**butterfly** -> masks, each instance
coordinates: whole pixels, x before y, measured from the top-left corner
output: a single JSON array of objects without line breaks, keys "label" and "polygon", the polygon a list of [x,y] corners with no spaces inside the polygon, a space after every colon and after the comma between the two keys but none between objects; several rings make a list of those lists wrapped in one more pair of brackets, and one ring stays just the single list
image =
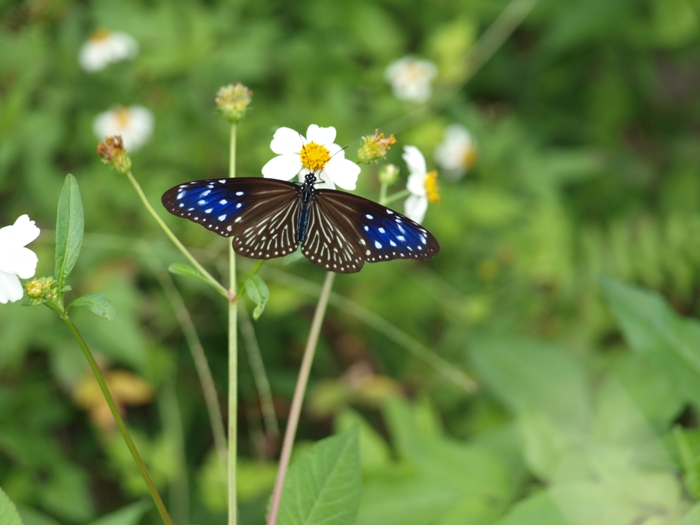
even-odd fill
[{"label": "butterfly", "polygon": [[162,203],[170,213],[197,223],[225,237],[233,236],[233,248],[239,254],[250,258],[267,259],[281,257],[294,252],[300,244],[302,253],[313,263],[329,271],[340,273],[352,273],[360,271],[365,262],[376,262],[402,258],[430,259],[440,251],[439,243],[431,233],[414,221],[386,207],[353,194],[335,190],[315,188],[320,181],[313,172],[308,172],[301,184],[272,179],[254,178],[209,179],[183,183],[168,190],[162,197]]}]

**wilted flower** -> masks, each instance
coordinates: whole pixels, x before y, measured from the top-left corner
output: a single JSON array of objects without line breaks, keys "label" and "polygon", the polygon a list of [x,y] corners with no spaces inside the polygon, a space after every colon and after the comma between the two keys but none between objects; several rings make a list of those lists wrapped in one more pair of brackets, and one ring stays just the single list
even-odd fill
[{"label": "wilted flower", "polygon": [[138,44],[136,40],[128,34],[121,32],[112,32],[102,29],[93,33],[88,40],[81,47],[79,54],[79,61],[82,68],[89,72],[96,72],[105,68],[108,64],[117,62],[132,58],[136,56],[138,52]]},{"label": "wilted flower", "polygon": [[473,165],[476,159],[477,152],[475,143],[469,131],[463,126],[459,124],[452,124],[445,129],[443,140],[436,148],[434,156],[437,163],[444,170],[447,177],[456,180],[462,177]]},{"label": "wilted flower", "polygon": [[131,160],[124,146],[121,135],[108,137],[102,142],[97,145],[97,153],[103,158],[103,162],[110,165],[119,172],[123,174],[129,173],[131,166]]},{"label": "wilted flower", "polygon": [[217,110],[225,116],[230,122],[234,123],[238,122],[244,117],[248,107],[251,102],[253,92],[241,83],[236,83],[220,88],[217,94],[216,101]]},{"label": "wilted flower", "polygon": [[154,126],[154,118],[151,112],[147,108],[140,106],[132,106],[130,107],[120,107],[98,114],[93,123],[93,129],[97,137],[100,139],[110,136],[120,135],[123,141],[124,146],[130,150],[135,151],[145,144],[150,138],[152,134]]},{"label": "wilted flower", "polygon": [[363,143],[357,152],[358,161],[362,163],[372,163],[377,161],[386,157],[386,154],[392,145],[396,143],[396,138],[392,135],[385,137],[383,133],[379,133],[378,128],[372,136],[368,136],[362,137]]},{"label": "wilted flower", "polygon": [[343,148],[333,143],[336,136],[336,131],[334,127],[322,128],[312,123],[308,128],[306,137],[287,127],[280,128],[275,132],[271,145],[271,150],[279,155],[266,163],[262,170],[264,177],[285,180],[289,180],[298,175],[302,181],[307,172],[304,169],[315,173],[324,183],[317,186],[334,189],[336,184],[345,190],[354,190],[360,170],[359,166],[353,162],[345,159]]},{"label": "wilted flower", "polygon": [[416,102],[425,102],[432,95],[432,90],[431,83],[437,75],[437,68],[433,62],[422,59],[418,59],[412,56],[408,56],[391,63],[387,68],[385,74],[387,81],[391,84],[394,95],[400,100]]},{"label": "wilted flower", "polygon": [[23,297],[23,288],[18,278],[26,279],[31,278],[35,273],[38,260],[36,254],[25,246],[37,238],[41,230],[25,214],[17,219],[14,224],[0,229],[0,303],[15,302]]},{"label": "wilted flower", "polygon": [[437,171],[434,170],[427,173],[425,159],[421,152],[414,146],[405,146],[403,157],[409,169],[410,174],[408,180],[407,189],[411,194],[405,202],[404,206],[405,214],[414,221],[421,223],[425,215],[429,203],[435,203],[439,202],[439,190],[437,182]]}]

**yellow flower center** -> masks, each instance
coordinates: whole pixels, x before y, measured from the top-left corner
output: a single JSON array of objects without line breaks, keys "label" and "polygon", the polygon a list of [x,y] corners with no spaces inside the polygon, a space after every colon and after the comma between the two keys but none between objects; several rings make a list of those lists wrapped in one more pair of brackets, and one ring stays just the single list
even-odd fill
[{"label": "yellow flower center", "polygon": [[301,153],[301,162],[304,167],[314,172],[322,170],[331,157],[327,147],[312,142],[303,146]]},{"label": "yellow flower center", "polygon": [[114,113],[119,127],[123,129],[126,128],[131,118],[130,112],[128,108],[124,107],[121,107],[114,110]]},{"label": "yellow flower center", "polygon": [[440,202],[439,188],[437,180],[438,174],[437,170],[433,170],[429,172],[428,171],[424,184],[426,191],[426,195],[429,203],[434,204]]},{"label": "yellow flower center", "polygon": [[465,152],[462,161],[465,168],[471,168],[474,164],[476,160],[477,156],[477,152],[475,146],[469,146]]},{"label": "yellow flower center", "polygon": [[111,32],[105,29],[100,29],[93,32],[90,37],[90,40],[95,42],[105,40],[110,37],[111,33]]}]

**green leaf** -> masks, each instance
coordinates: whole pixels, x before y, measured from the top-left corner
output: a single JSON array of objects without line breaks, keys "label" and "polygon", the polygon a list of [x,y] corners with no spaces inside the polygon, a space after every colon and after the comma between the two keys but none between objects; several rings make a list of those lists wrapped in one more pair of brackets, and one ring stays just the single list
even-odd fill
[{"label": "green leaf", "polygon": [[0,488],[0,525],[22,525],[22,522],[14,504]]},{"label": "green leaf", "polygon": [[107,297],[99,294],[89,294],[76,299],[69,304],[68,309],[77,306],[84,306],[91,310],[94,313],[105,318],[111,322],[114,320],[115,314],[115,308]]},{"label": "green leaf", "polygon": [[700,503],[696,503],[684,516],[678,525],[700,525]]},{"label": "green leaf", "polygon": [[283,265],[287,266],[305,258],[301,250],[301,244],[297,249],[297,250],[287,255],[283,259]]},{"label": "green leaf", "polygon": [[285,483],[279,514],[279,525],[313,525],[317,524],[350,525],[354,523],[361,492],[361,482],[359,448],[359,431],[356,427],[341,434],[320,441],[298,459],[291,467]]},{"label": "green leaf", "polygon": [[680,453],[680,458],[684,473],[684,482],[687,489],[695,499],[700,499],[700,431],[693,429],[688,430],[681,427],[675,427],[673,433],[676,444]]},{"label": "green leaf", "polygon": [[377,432],[359,413],[351,409],[346,409],[336,417],[335,426],[337,432],[341,432],[355,427],[359,428],[360,450],[361,462],[363,471],[381,470],[389,464],[390,456],[389,448],[387,444]]},{"label": "green leaf", "polygon": [[55,268],[55,276],[58,281],[58,288],[62,289],[66,280],[70,274],[77,261],[83,240],[84,226],[83,208],[77,182],[73,175],[67,174],[63,188],[59,198],[56,229]]},{"label": "green leaf", "polygon": [[182,263],[174,263],[169,265],[168,269],[171,273],[184,276],[193,277],[201,280],[205,282],[210,285],[213,284],[195,268],[189,265]]},{"label": "green leaf", "polygon": [[138,525],[142,517],[152,504],[149,501],[145,500],[134,503],[102,517],[92,522],[90,525]]},{"label": "green leaf", "polygon": [[569,521],[564,519],[555,502],[547,492],[540,492],[523,500],[516,504],[504,518],[498,521],[496,525],[570,525]]},{"label": "green leaf", "polygon": [[605,277],[600,280],[606,297],[614,316],[617,320],[628,343],[634,351],[649,357],[658,363],[673,380],[676,387],[688,400],[700,405],[700,323],[694,320],[681,318],[658,293],[649,291]]},{"label": "green leaf", "polygon": [[262,278],[256,274],[245,281],[245,286],[248,297],[256,304],[253,314],[253,317],[256,321],[261,316],[263,312],[270,295],[268,287]]}]

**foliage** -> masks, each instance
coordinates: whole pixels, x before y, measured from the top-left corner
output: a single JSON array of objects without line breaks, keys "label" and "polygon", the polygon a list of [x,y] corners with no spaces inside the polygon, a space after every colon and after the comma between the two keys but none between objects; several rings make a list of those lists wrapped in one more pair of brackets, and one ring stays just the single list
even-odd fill
[{"label": "foliage", "polygon": [[[302,479],[319,448],[351,438],[341,432],[358,427],[362,485],[355,523],[398,525],[624,524],[689,525],[700,523],[700,441],[696,430],[699,404],[700,177],[698,79],[700,5],[697,0],[540,0],[518,28],[467,82],[466,56],[510,2],[386,0],[268,2],[41,1],[1,3],[0,52],[0,227],[27,212],[43,230],[33,247],[39,255],[38,275],[70,276],[74,320],[105,370],[127,371],[153,387],[155,395],[142,405],[121,407],[138,446],[176,523],[222,523],[222,484],[203,394],[178,316],[158,270],[169,267],[206,352],[222,400],[227,383],[225,315],[222,300],[178,254],[144,210],[125,178],[102,165],[95,152],[92,118],[116,104],[146,106],[156,115],[153,139],[132,155],[133,169],[151,203],[179,181],[227,176],[228,124],[213,112],[218,88],[237,80],[254,90],[251,110],[238,127],[238,174],[255,176],[273,155],[268,145],[276,127],[335,126],[349,158],[375,129],[398,138],[388,155],[406,181],[401,147],[416,144],[433,169],[432,153],[448,124],[464,124],[476,138],[477,162],[460,181],[441,180],[441,203],[429,207],[424,223],[442,244],[439,256],[428,262],[399,261],[367,265],[359,275],[338,276],[334,291],[345,300],[332,302],[322,333],[291,469]],[[4,493],[15,502],[25,525],[58,523],[152,523],[158,518],[120,437],[76,401],[76,394],[90,372],[70,333],[47,308],[0,307],[0,516],[7,512]],[[283,428],[323,272],[302,260],[267,263],[244,287],[259,317],[254,328]],[[264,522],[280,440],[265,426],[255,380],[242,354],[239,416],[241,523]],[[387,64],[409,54],[433,60],[440,71],[427,107],[395,100],[383,75]],[[140,43],[139,55],[93,74],[80,70],[79,46],[98,28],[128,32]],[[161,212],[167,223],[215,276],[226,276],[227,241]],[[416,344],[448,360],[479,382],[478,392],[469,394],[416,356]],[[378,199],[377,166],[364,166],[357,193]],[[57,203],[67,213],[57,226],[58,242],[52,240]],[[241,279],[253,270],[255,261],[239,258]],[[82,195],[85,235],[74,212]],[[383,322],[370,323],[362,308]]]}]

